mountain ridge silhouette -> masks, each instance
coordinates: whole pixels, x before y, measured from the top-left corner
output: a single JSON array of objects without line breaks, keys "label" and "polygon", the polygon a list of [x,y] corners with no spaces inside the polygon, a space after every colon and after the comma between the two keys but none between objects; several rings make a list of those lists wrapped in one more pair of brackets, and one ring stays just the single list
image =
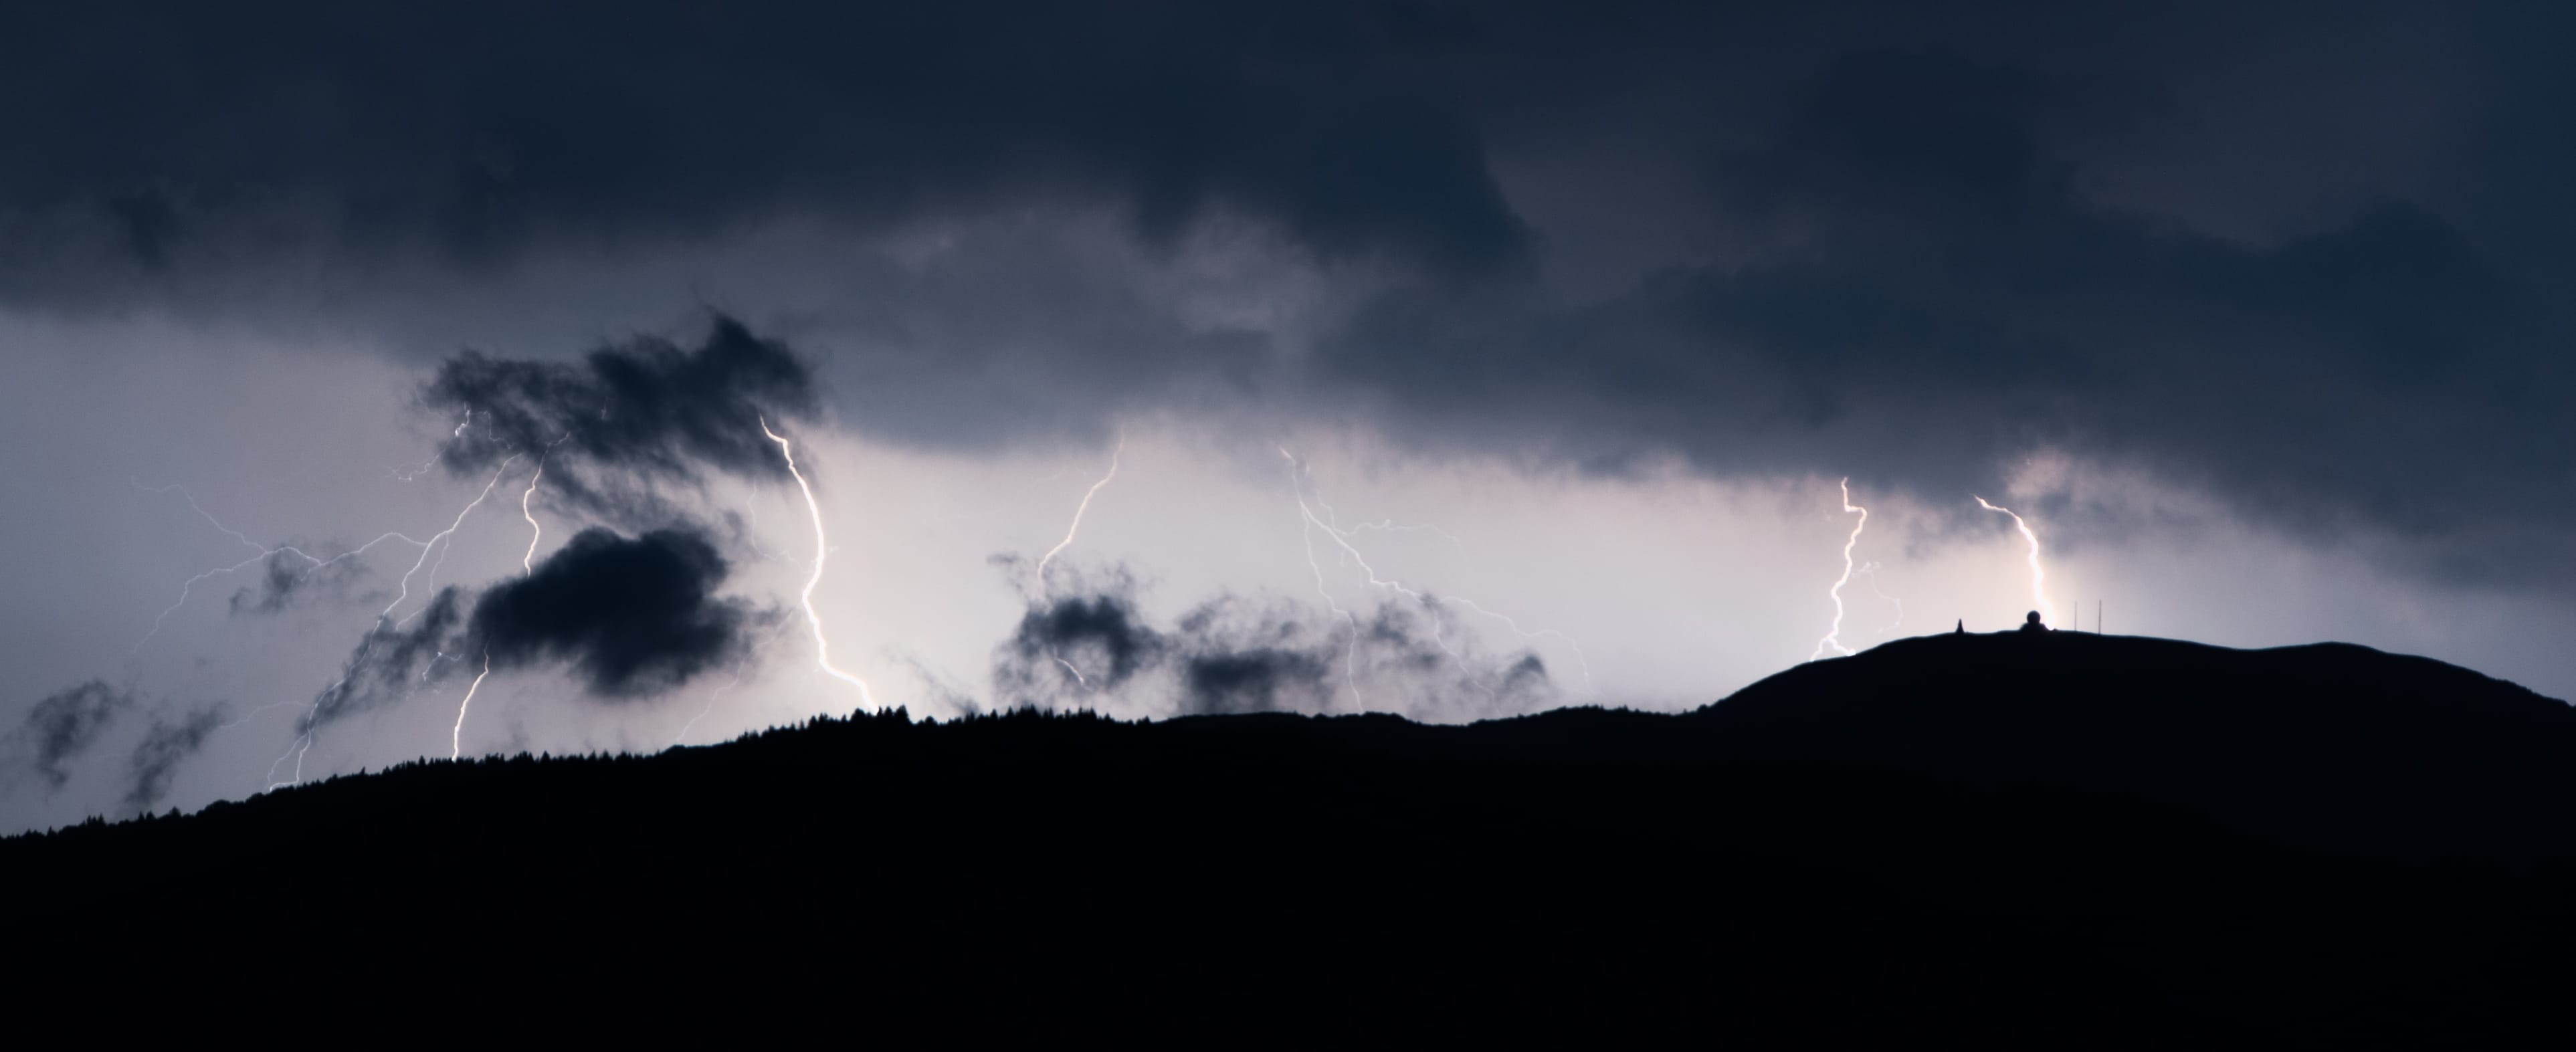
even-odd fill
[{"label": "mountain ridge silhouette", "polygon": [[[444,950],[406,966],[387,962],[384,933],[457,925],[527,947],[473,965],[603,996],[648,962],[821,958],[826,974],[886,994],[885,1019],[946,1020],[973,1013],[980,982],[1041,999],[1049,1025],[1102,1026],[1138,990],[1154,993],[1151,1018],[1115,1023],[1184,1035],[1243,1025],[1592,1041],[1696,1025],[1715,1035],[2087,1046],[2553,1044],[2575,1035],[2562,996],[2576,978],[2576,882],[2576,709],[2468,669],[2338,643],[2260,650],[2063,633],[1924,636],[1789,669],[1686,714],[1575,708],[1454,727],[1385,716],[1234,715],[1128,724],[1087,714],[1008,713],[940,724],[891,715],[827,718],[661,755],[421,762],[145,821],[86,825],[0,840],[1,933],[28,952],[82,960],[106,947],[236,947],[295,937],[370,960],[378,981],[439,976]],[[1275,998],[1300,991],[1303,1022],[1283,1020]],[[991,1036],[1049,1032],[984,1022]]]}]

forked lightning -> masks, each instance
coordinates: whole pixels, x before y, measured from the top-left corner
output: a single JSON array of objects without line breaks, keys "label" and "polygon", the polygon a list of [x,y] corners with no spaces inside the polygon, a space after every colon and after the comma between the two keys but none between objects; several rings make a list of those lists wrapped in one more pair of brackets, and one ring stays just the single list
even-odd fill
[{"label": "forked lightning", "polygon": [[2006,508],[1995,505],[1978,496],[1976,501],[1982,508],[2009,516],[2028,544],[2027,560],[2031,573],[2031,583],[2034,607],[2044,625],[2049,623],[2052,607],[2044,592],[2045,573],[2041,563],[2040,544],[2034,532],[2019,515]]},{"label": "forked lightning", "polygon": [[816,539],[816,552],[811,575],[803,589],[800,598],[817,650],[817,664],[822,671],[857,688],[863,705],[873,712],[876,708],[868,685],[861,679],[834,666],[830,659],[828,641],[812,600],[813,594],[821,582],[830,547],[819,505],[807,481],[796,466],[789,440],[768,428],[764,417],[760,420],[764,435],[779,445],[788,468],[798,485],[807,504]]},{"label": "forked lightning", "polygon": [[1840,593],[1854,574],[1853,551],[1866,525],[1868,514],[1867,508],[1852,504],[1850,500],[1847,476],[1840,484],[1844,514],[1857,513],[1858,517],[1843,549],[1843,572],[1829,591],[1834,608],[1834,618],[1828,633],[1819,640],[1808,661],[1820,660],[1829,648],[1841,655],[1847,656],[1854,652],[1840,644],[1838,637],[1845,612],[1845,606]]}]

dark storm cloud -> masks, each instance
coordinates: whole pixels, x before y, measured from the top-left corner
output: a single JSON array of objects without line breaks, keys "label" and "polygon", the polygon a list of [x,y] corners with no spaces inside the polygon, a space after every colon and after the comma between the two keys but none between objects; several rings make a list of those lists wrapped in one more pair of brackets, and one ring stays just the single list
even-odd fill
[{"label": "dark storm cloud", "polygon": [[1139,672],[1163,662],[1175,643],[1143,622],[1129,599],[1123,593],[1060,598],[1029,608],[1007,646],[1018,663],[1045,672],[1043,665],[1056,663],[1070,651],[1096,667],[1084,675],[1106,689],[1121,687]]},{"label": "dark storm cloud", "polygon": [[441,590],[417,612],[400,621],[380,619],[352,651],[339,679],[318,693],[312,706],[299,721],[299,729],[307,731],[350,715],[388,706],[407,698],[419,685],[444,681],[462,661],[462,590],[453,586]]},{"label": "dark storm cloud", "polygon": [[137,812],[148,811],[167,796],[172,778],[179,764],[195,754],[221,724],[224,713],[220,705],[191,709],[174,720],[156,719],[129,758],[128,785],[124,800],[128,808]]},{"label": "dark storm cloud", "polygon": [[704,341],[689,349],[650,336],[593,351],[579,364],[499,359],[468,353],[443,363],[421,394],[422,405],[460,420],[454,436],[441,447],[441,460],[453,473],[479,475],[500,470],[545,470],[542,491],[548,499],[617,521],[671,518],[650,489],[655,482],[701,483],[708,468],[756,478],[787,479],[788,464],[768,434],[816,411],[811,372],[784,344],[757,337],[736,320],[717,314]]},{"label": "dark storm cloud", "polygon": [[[1109,414],[1179,410],[1346,422],[1370,410],[1416,442],[1617,467],[1678,451],[1712,474],[1815,471],[1958,503],[2038,446],[2144,467],[2306,537],[2364,533],[2445,580],[2560,585],[2576,577],[2569,447],[2576,276],[2576,136],[2563,116],[2574,18],[2558,5],[1892,3],[1735,4],[1321,3],[1060,5],[1017,1],[794,12],[672,5],[101,4],[0,14],[0,90],[34,103],[0,110],[0,298],[49,306],[213,296],[189,281],[243,272],[325,299],[376,278],[374,323],[476,304],[495,314],[659,324],[677,296],[642,259],[664,251],[679,284],[707,277],[728,303],[849,350],[844,420],[902,440],[987,445],[1104,431]],[[631,529],[668,520],[625,473],[685,482],[694,466],[774,475],[739,400],[696,420],[719,445],[582,446],[600,374],[461,358],[451,410],[494,399],[518,416],[478,423],[450,463],[489,470],[567,434],[560,499]],[[1287,243],[1232,239],[1203,259],[1186,237],[1245,217]],[[1100,250],[1085,219],[1107,213],[1122,251]],[[667,363],[670,347],[610,353]]]},{"label": "dark storm cloud", "polygon": [[995,679],[1002,706],[1079,707],[1132,690],[1170,690],[1181,714],[1326,710],[1351,677],[1383,693],[1376,701],[1452,717],[1526,711],[1553,696],[1542,662],[1527,652],[1498,665],[1444,647],[1431,637],[1431,628],[1406,608],[1386,603],[1356,622],[1321,616],[1296,604],[1222,596],[1188,610],[1167,630],[1152,626],[1137,609],[1132,578],[1118,572],[1078,593],[1034,602],[996,654]]},{"label": "dark storm cloud", "polygon": [[1266,217],[1321,257],[1387,248],[1444,265],[1488,266],[1518,257],[1526,235],[1488,175],[1476,129],[1423,73],[1442,37],[1401,4],[1303,3],[1065,5],[1016,0],[927,5],[756,5],[264,3],[225,8],[145,0],[17,9],[0,19],[0,94],[45,103],[0,109],[0,212],[13,234],[0,288],[23,293],[58,281],[44,261],[87,263],[149,279],[178,266],[218,266],[285,245],[363,257],[420,247],[469,266],[494,265],[541,241],[622,247],[660,236],[698,236],[789,210],[873,223],[1030,197],[1112,204],[1148,239],[1165,239],[1213,205]]},{"label": "dark storm cloud", "polygon": [[704,535],[686,529],[657,530],[631,539],[595,527],[583,531],[524,577],[497,584],[475,603],[468,630],[472,653],[489,656],[493,668],[520,667],[551,661],[569,662],[583,677],[591,693],[602,698],[631,698],[663,692],[706,670],[740,658],[746,651],[745,629],[755,619],[745,602],[713,595],[729,573],[726,562]]},{"label": "dark storm cloud", "polygon": [[2364,525],[2408,538],[2432,571],[2482,583],[2567,579],[2576,557],[2560,522],[2576,505],[2569,458],[2576,379],[2562,348],[2570,337],[2528,287],[2497,271],[2438,214],[2400,202],[2374,206],[2325,231],[2261,246],[2230,242],[2087,199],[2079,172],[2049,154],[2033,125],[2054,102],[2047,78],[1934,52],[1890,51],[1846,56],[1808,85],[1765,145],[1716,160],[1709,195],[1767,248],[1753,264],[1668,269],[1604,303],[1560,308],[1506,294],[1442,289],[1390,294],[1369,307],[1326,350],[1325,369],[1337,382],[1376,394],[1392,419],[1437,437],[1539,430],[1563,453],[1601,465],[1672,448],[1715,472],[1847,471],[1961,502],[2007,458],[2044,445],[2149,466],[2187,483],[2214,486],[2248,516],[2305,531]]},{"label": "dark storm cloud", "polygon": [[1187,660],[1181,671],[1187,712],[1213,714],[1276,711],[1312,706],[1331,693],[1329,656],[1314,652],[1266,648],[1246,651],[1196,655]]},{"label": "dark storm cloud", "polygon": [[92,679],[43,698],[28,713],[16,734],[32,752],[32,766],[53,790],[63,788],[70,776],[65,764],[93,746],[121,713],[135,706],[134,694]]}]

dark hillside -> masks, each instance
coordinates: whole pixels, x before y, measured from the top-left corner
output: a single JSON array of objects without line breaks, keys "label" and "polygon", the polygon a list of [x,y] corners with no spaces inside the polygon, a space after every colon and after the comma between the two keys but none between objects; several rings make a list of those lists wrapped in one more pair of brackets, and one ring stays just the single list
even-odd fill
[{"label": "dark hillside", "polygon": [[164,818],[0,840],[11,951],[77,976],[147,955],[237,962],[248,977],[291,959],[297,988],[438,1001],[447,985],[528,991],[546,1006],[628,1004],[651,992],[817,982],[863,1003],[871,1026],[933,1025],[965,1038],[1168,1036],[1227,1042],[1295,1030],[1323,1037],[1791,1040],[1962,1041],[2058,1046],[2565,1044],[2575,969],[2576,717],[2562,704],[2454,667],[2342,645],[2241,652],[2154,639],[1933,636],[1788,671],[1688,716],[1577,709],[1456,728],[1381,717],[1234,716],[1139,724],[1023,713],[938,725],[885,717],[832,720],[654,757],[517,759],[412,765]]},{"label": "dark hillside", "polygon": [[2462,855],[2513,858],[2556,851],[2569,843],[2570,747],[2576,745],[2576,709],[2506,682],[2431,660],[2336,643],[2247,651],[2151,638],[2016,634],[1925,636],[1777,674],[1693,715],[1762,755],[1813,764],[1852,764],[1996,784],[2027,783],[2107,792],[2188,807],[2262,836],[2313,847],[2422,860]]}]

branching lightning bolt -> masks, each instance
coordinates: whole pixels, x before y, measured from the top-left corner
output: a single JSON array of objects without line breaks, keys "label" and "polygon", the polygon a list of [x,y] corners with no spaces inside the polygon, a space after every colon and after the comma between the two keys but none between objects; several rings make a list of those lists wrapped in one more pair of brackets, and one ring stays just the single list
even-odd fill
[{"label": "branching lightning bolt", "polygon": [[1835,611],[1830,631],[1818,642],[1808,661],[1821,659],[1829,648],[1846,657],[1854,652],[1839,643],[1838,635],[1846,611],[1840,592],[1848,583],[1854,573],[1853,550],[1865,527],[1868,515],[1867,508],[1852,504],[1849,498],[1848,477],[1840,482],[1844,513],[1855,513],[1859,516],[1843,550],[1844,565],[1842,574],[1829,591]]},{"label": "branching lightning bolt", "polygon": [[[671,742],[671,747],[676,748],[684,743],[696,724],[712,713],[713,709],[725,694],[740,685],[746,674],[746,669],[738,666],[730,680],[712,691],[700,711],[684,723]],[[783,621],[771,638],[771,642],[783,635],[792,627],[792,623]]]},{"label": "branching lightning bolt", "polygon": [[1347,637],[1345,679],[1355,705],[1365,710],[1366,702],[1356,683],[1356,644],[1360,633],[1355,614],[1340,607],[1330,592],[1312,544],[1311,534],[1318,521],[1306,504],[1303,483],[1299,473],[1299,461],[1283,446],[1278,448],[1288,463],[1291,480],[1301,519],[1301,536],[1320,596],[1324,598],[1331,612],[1345,620],[1350,633]]},{"label": "branching lightning bolt", "polygon": [[181,495],[195,512],[217,530],[244,546],[260,553],[263,558],[275,552],[266,550],[243,533],[226,526],[203,508],[185,485],[175,483],[160,487],[147,487],[129,475],[129,484],[139,491],[159,495],[165,495],[175,491]]},{"label": "branching lightning bolt", "polygon": [[[1393,579],[1380,577],[1349,538],[1372,524],[1345,530],[1338,526],[1336,513],[1318,494],[1310,507],[1303,463],[1282,446],[1280,451],[1287,460],[1301,518],[1301,534],[1319,590],[1331,610],[1346,621],[1351,633],[1346,653],[1346,680],[1356,701],[1361,699],[1355,682],[1356,644],[1359,632],[1355,614],[1338,606],[1327,587],[1310,537],[1319,529],[1338,546],[1342,558],[1360,568],[1371,586],[1391,591],[1420,603],[1431,612],[1433,642],[1464,668],[1464,658],[1444,637],[1440,616],[1443,605],[1454,602],[1482,616],[1498,620],[1524,639],[1553,638],[1565,643],[1573,650],[1589,691],[1592,683],[1588,660],[1579,643],[1565,633],[1551,629],[1527,630],[1511,617],[1459,596],[1431,596]],[[1419,527],[1439,534],[1455,544],[1457,539],[1434,527]],[[1407,529],[1386,524],[1373,524],[1378,529]],[[1325,515],[1318,517],[1312,508],[1323,507]]]},{"label": "branching lightning bolt", "polygon": [[738,670],[729,682],[715,689],[709,696],[701,711],[686,721],[674,737],[670,747],[675,748],[683,744],[696,724],[712,712],[713,708],[723,695],[740,684],[744,674]]},{"label": "branching lightning bolt", "polygon": [[[353,549],[325,559],[290,544],[264,548],[244,534],[225,525],[204,508],[183,484],[148,488],[130,477],[128,482],[140,491],[161,494],[177,491],[200,517],[226,536],[258,554],[247,560],[201,573],[184,582],[179,599],[156,616],[152,629],[129,649],[129,653],[155,637],[171,615],[187,603],[195,585],[217,575],[235,573],[281,555],[291,555],[308,563],[305,575],[363,554],[388,540],[400,540],[419,548],[420,555],[400,579],[397,596],[375,619],[380,627],[408,598],[410,583],[425,570],[434,578],[463,523],[489,496],[521,454],[504,459],[484,488],[458,514],[449,527],[424,541],[399,532],[387,532]],[[306,725],[290,748],[269,768],[270,789],[287,783],[276,782],[277,768],[291,756],[297,761],[293,783],[301,782],[303,760],[312,743],[314,730],[310,723],[322,701],[339,682],[325,689],[308,708]],[[461,729],[470,703],[490,670],[488,650],[484,668],[462,700],[452,742],[451,759],[461,753]],[[527,503],[543,473],[543,455],[523,501],[523,516],[536,525]],[[261,712],[292,703],[262,705],[224,727],[238,726]],[[406,482],[437,463],[434,456],[418,469],[396,474]],[[471,421],[470,410],[452,433],[451,438],[461,438]],[[434,552],[439,562],[430,562]]]},{"label": "branching lightning bolt", "polygon": [[[452,538],[472,512],[487,499],[519,455],[514,454],[504,460],[474,500],[465,506],[446,529],[434,535],[427,541],[411,541],[421,547],[421,555],[400,580],[397,597],[377,615],[376,624],[380,627],[408,597],[410,581],[428,564],[431,552],[444,544],[452,544]],[[313,722],[325,698],[347,681],[345,677],[320,691],[309,707],[300,733],[288,750],[273,762],[267,773],[270,789],[301,783],[304,761],[314,741],[316,727]],[[277,769],[290,758],[296,761],[292,778],[282,782],[276,779]],[[375,638],[371,632],[368,645],[372,646]],[[461,706],[459,721],[460,728],[464,711]],[[366,655],[363,651],[359,656],[361,663]]]},{"label": "branching lightning bolt", "polygon": [[1976,500],[1982,508],[2010,516],[2029,546],[2027,558],[2031,573],[2034,608],[2039,614],[2043,625],[2048,624],[2052,608],[2044,592],[2044,570],[2041,563],[2040,543],[2035,534],[2020,516],[2006,508],[1995,505],[1978,496]]},{"label": "branching lightning bolt", "polygon": [[294,545],[264,547],[252,541],[244,534],[225,525],[205,510],[184,486],[176,484],[157,488],[146,487],[129,477],[129,482],[141,491],[158,494],[179,492],[197,513],[218,531],[256,552],[254,556],[238,563],[214,568],[194,576],[184,582],[179,597],[155,617],[152,628],[127,649],[131,655],[158,634],[170,616],[186,605],[192,595],[194,586],[212,577],[240,572],[281,554],[292,555],[309,563],[305,575],[365,553],[384,541],[397,539],[421,547],[424,542],[398,532],[387,533],[339,555],[326,559],[318,557]]},{"label": "branching lightning bolt", "polygon": [[[508,469],[522,455],[513,453],[500,464],[492,478],[474,500],[462,510],[448,528],[435,535],[424,545],[421,556],[401,580],[398,595],[379,617],[387,616],[407,599],[410,580],[429,562],[432,549],[439,553],[437,563],[429,567],[430,580],[434,580],[453,544],[452,537],[460,529],[466,518],[488,498]],[[406,624],[422,611],[416,611],[397,625]]]},{"label": "branching lightning bolt", "polygon": [[811,575],[801,594],[801,601],[817,650],[817,664],[822,671],[857,688],[863,704],[873,712],[875,708],[868,685],[861,679],[831,665],[827,640],[811,597],[821,581],[830,548],[819,506],[807,481],[795,464],[789,440],[768,429],[764,416],[760,424],[765,435],[780,446],[788,468],[798,484],[808,506],[816,540],[816,554]]}]

